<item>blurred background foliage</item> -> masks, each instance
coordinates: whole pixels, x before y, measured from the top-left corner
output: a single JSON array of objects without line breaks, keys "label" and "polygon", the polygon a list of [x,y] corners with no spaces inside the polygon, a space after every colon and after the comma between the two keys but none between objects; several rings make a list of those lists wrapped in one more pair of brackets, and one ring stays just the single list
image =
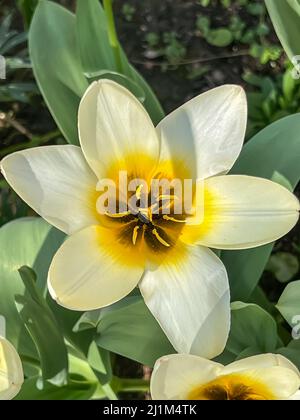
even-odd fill
[{"label": "blurred background foliage", "polygon": [[[272,26],[264,2],[249,0],[122,0],[114,0],[114,7],[118,36],[130,62],[142,75],[153,89],[165,111],[169,112],[194,96],[206,90],[225,83],[242,84],[247,91],[249,107],[249,119],[247,140],[271,123],[283,117],[300,112],[300,81],[291,78],[291,67]],[[65,140],[50,114],[34,79],[28,49],[28,30],[38,0],[0,0],[0,55],[5,56],[7,65],[7,79],[0,81],[0,159],[14,151],[46,144],[65,144]],[[284,319],[274,308],[286,285],[299,277],[300,231],[299,226],[276,243],[260,282],[260,287],[256,301],[260,300],[262,307],[274,313],[281,328],[287,326]],[[0,181],[0,227],[14,219],[35,214],[15,195],[1,176]],[[149,379],[149,368],[145,365],[136,363],[112,354],[114,374],[120,377]],[[78,332],[89,335],[90,327],[98,328],[100,317],[94,316],[75,317]],[[74,380],[70,385],[74,396],[80,397],[95,393],[100,397],[102,390],[86,388]],[[115,311],[122,320],[124,307],[130,306],[138,316],[140,312],[139,302],[132,296]],[[147,387],[142,381],[136,386],[125,381],[122,385],[115,383],[114,392],[119,388],[127,391],[127,398],[131,396],[130,391],[139,389],[144,392]],[[19,301],[22,318],[26,324],[26,312],[36,310],[29,298]],[[30,278],[33,274],[25,270],[21,274],[25,287],[29,288],[30,295],[35,297]],[[70,0],[55,1],[74,12],[77,2]],[[253,307],[235,307],[233,311],[242,311],[246,318],[252,316]],[[101,329],[110,326],[109,314],[101,313]],[[58,390],[49,389],[53,398],[64,395],[64,386]],[[233,353],[239,354],[232,335],[229,345]],[[33,391],[33,383],[29,382],[22,397]],[[105,340],[100,333],[98,341],[105,349]],[[265,318],[266,314],[259,311],[255,316]],[[88,353],[87,357],[93,360],[97,355]],[[88,375],[95,378],[95,373],[91,370]],[[71,365],[76,365],[78,359],[74,358]],[[108,389],[104,394],[109,396],[112,391]],[[90,77],[98,77],[90,71]],[[47,317],[49,310],[44,308]],[[299,188],[295,192],[299,197]],[[140,357],[137,350],[136,359]]]}]

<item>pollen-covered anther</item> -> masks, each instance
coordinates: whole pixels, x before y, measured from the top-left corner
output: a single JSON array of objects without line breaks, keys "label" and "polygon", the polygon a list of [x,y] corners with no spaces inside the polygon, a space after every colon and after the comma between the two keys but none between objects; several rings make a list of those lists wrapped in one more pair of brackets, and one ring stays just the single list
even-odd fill
[{"label": "pollen-covered anther", "polygon": [[135,245],[137,240],[138,234],[138,230],[139,232],[140,226],[138,225],[134,227],[132,237],[132,241],[133,245]]},{"label": "pollen-covered anther", "polygon": [[185,219],[179,220],[181,219],[177,219],[173,217],[167,215],[163,215],[163,219],[165,219],[165,220],[174,222],[179,223],[186,223],[186,220]]},{"label": "pollen-covered anther", "polygon": [[129,211],[125,211],[127,212],[113,213],[106,212],[105,215],[109,217],[118,219],[121,218],[125,217],[131,214],[131,212]]},{"label": "pollen-covered anther", "polygon": [[168,247],[172,246],[164,240],[159,234],[155,228],[152,231],[153,234],[159,242],[163,245],[167,247]]}]

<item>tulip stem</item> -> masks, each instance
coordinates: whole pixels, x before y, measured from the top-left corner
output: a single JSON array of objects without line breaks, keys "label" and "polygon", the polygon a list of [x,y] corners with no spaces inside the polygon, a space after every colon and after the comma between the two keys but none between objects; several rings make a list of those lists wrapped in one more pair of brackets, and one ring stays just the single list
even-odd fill
[{"label": "tulip stem", "polygon": [[116,29],[114,16],[112,4],[112,0],[103,0],[103,4],[106,15],[108,26],[108,34],[110,45],[112,49],[114,54],[117,71],[122,74],[122,63],[119,44]]},{"label": "tulip stem", "polygon": [[60,136],[60,134],[61,134],[59,130],[55,130],[40,136],[33,136],[30,140],[29,142],[23,143],[14,144],[2,149],[0,153],[0,159],[4,157],[9,154],[22,149],[36,147],[53,140]]},{"label": "tulip stem", "polygon": [[118,392],[142,392],[144,393],[149,391],[149,389],[150,385],[148,380],[140,379],[127,379],[117,377],[117,386]]}]

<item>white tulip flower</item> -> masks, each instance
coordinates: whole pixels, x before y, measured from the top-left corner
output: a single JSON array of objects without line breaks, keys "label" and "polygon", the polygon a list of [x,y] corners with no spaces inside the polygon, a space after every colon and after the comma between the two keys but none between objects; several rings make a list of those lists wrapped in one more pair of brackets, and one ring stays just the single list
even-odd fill
[{"label": "white tulip flower", "polygon": [[279,354],[263,354],[242,359],[225,366],[220,364],[197,356],[180,354],[175,354],[168,356],[164,356],[156,362],[151,379],[151,394],[153,399],[158,400],[300,400],[300,372],[289,360]]},{"label": "white tulip flower", "polygon": [[[230,295],[226,270],[219,258],[208,248],[239,249],[255,247],[275,240],[287,233],[298,220],[299,202],[287,189],[269,180],[247,176],[225,175],[232,167],[242,148],[246,128],[247,108],[245,93],[241,87],[232,85],[221,86],[198,96],[185,104],[162,120],[156,128],[141,103],[125,88],[111,81],[100,80],[89,87],[81,101],[79,109],[79,134],[81,147],[69,145],[40,147],[14,153],[1,161],[1,170],[9,184],[32,208],[51,224],[70,235],[53,258],[49,273],[48,283],[51,295],[62,306],[79,311],[92,310],[107,306],[123,298],[138,286],[147,305],[177,351],[211,358],[222,352],[230,326]],[[174,211],[175,202],[180,204],[182,199],[173,194],[156,196],[157,202],[134,213],[131,209],[101,214],[96,204],[103,193],[99,189],[103,180],[112,180],[118,185],[122,171],[127,172],[129,180],[138,179],[142,180],[130,197],[139,200],[144,194],[145,182],[149,185],[153,179],[201,181],[202,188],[201,203],[196,202],[202,209],[201,221],[179,214]],[[168,196],[171,201],[169,214],[155,214],[154,210],[162,207],[162,203]],[[128,204],[128,197],[119,199],[118,205]]]},{"label": "white tulip flower", "polygon": [[0,336],[0,400],[10,400],[14,398],[19,392],[23,383],[24,379],[22,364],[19,356],[17,352],[13,346],[9,341],[4,338]]}]

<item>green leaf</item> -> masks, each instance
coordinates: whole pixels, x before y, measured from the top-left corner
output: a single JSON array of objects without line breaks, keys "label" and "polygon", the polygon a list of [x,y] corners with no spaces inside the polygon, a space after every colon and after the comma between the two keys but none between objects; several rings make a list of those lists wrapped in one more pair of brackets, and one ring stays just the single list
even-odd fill
[{"label": "green leaf", "polygon": [[286,188],[290,191],[293,191],[293,187],[291,184],[289,180],[280,173],[278,171],[274,171],[274,172],[271,179],[272,181],[276,182]]},{"label": "green leaf", "polygon": [[7,337],[13,344],[21,355],[37,359],[38,357],[35,347],[20,317],[15,305],[15,295],[25,295],[25,288],[19,275],[18,269],[25,265],[32,267],[38,276],[37,286],[44,294],[46,291],[46,283],[48,268],[55,252],[63,241],[64,235],[52,227],[46,222],[39,218],[23,218],[9,223],[3,226],[0,230],[0,246],[1,250],[0,269],[1,288],[0,311],[0,315],[4,316],[6,320],[6,325]]},{"label": "green leaf", "polygon": [[121,60],[121,69],[119,69],[114,57],[113,50],[110,44],[107,32],[107,22],[105,13],[99,1],[97,0],[77,0],[76,20],[78,41],[82,64],[85,73],[94,73],[101,72],[106,73],[106,77],[116,80],[112,76],[113,72],[120,73],[121,70],[124,77],[116,81],[136,94],[137,85],[145,100],[144,105],[156,125],[164,116],[164,113],[157,99],[149,85],[145,81],[141,75],[132,67],[127,58],[119,43],[117,44],[116,48]]},{"label": "green leaf", "polygon": [[20,392],[15,400],[79,400],[89,400],[93,395],[97,387],[96,383],[91,383],[83,381],[78,381],[72,380],[68,385],[60,387],[55,386],[50,384],[46,385],[43,389],[39,389],[38,385],[39,383],[39,378],[37,377],[35,378],[27,379],[24,383]]},{"label": "green leaf", "polygon": [[143,300],[138,296],[130,296],[115,304],[99,311],[98,331],[98,335],[96,339],[97,344],[101,347],[139,362],[146,365],[152,366],[158,358],[164,355],[174,353],[175,351],[169,342],[156,321],[146,306]]},{"label": "green leaf", "polygon": [[[282,176],[287,179],[293,188],[297,185],[300,179],[300,143],[299,139],[300,127],[300,114],[296,114],[279,120],[267,127],[255,136],[245,145],[239,158],[231,171],[232,174],[244,174],[252,176],[257,176],[272,179],[275,173],[279,173]],[[258,248],[239,251],[223,251],[221,257],[227,269],[230,281],[231,287],[232,300],[240,300],[247,301],[258,283],[272,251],[273,244],[269,244]]]},{"label": "green leaf", "polygon": [[300,340],[299,338],[296,340],[292,340],[286,347],[282,347],[277,350],[276,353],[280,353],[281,354],[287,358],[297,366],[300,371]]},{"label": "green leaf", "polygon": [[[22,358],[29,376],[36,375],[36,368],[32,369],[31,363],[39,366],[39,356],[31,337],[20,317],[15,304],[15,295],[20,295],[24,297],[22,304],[27,304],[28,296],[18,272],[19,268],[25,265],[32,267],[37,275],[37,288],[40,294],[46,297],[47,291],[46,282],[50,263],[55,253],[65,238],[64,234],[53,228],[41,218],[24,218],[9,223],[0,229],[0,247],[2,252],[0,262],[1,295],[0,304],[0,315],[6,319],[6,330],[7,338],[14,344]],[[80,353],[80,357],[86,364],[89,354],[89,350],[96,331],[92,330],[76,332],[71,331],[82,314],[78,312],[68,310],[60,306],[47,295],[47,303],[57,320],[59,327],[70,344]],[[111,379],[110,362],[108,355],[101,351],[102,363],[106,369],[107,376],[103,375],[104,384]],[[112,395],[108,384],[104,390],[107,396]],[[50,350],[55,354],[54,350],[51,346]]]},{"label": "green leaf", "polygon": [[288,0],[284,1],[280,0],[275,1],[273,0],[265,0],[266,5],[273,24],[278,37],[285,51],[291,60],[295,56],[300,54],[299,48],[300,30],[300,5],[299,0]]},{"label": "green leaf", "polygon": [[75,144],[79,144],[77,129],[77,115],[80,99],[88,86],[88,82],[84,76],[76,38],[76,23],[75,16],[59,5],[49,1],[42,0],[38,5],[31,24],[29,35],[29,50],[35,76],[42,94],[49,109],[58,126],[68,142]]},{"label": "green leaf", "polygon": [[209,31],[206,37],[207,42],[212,45],[218,47],[225,47],[229,45],[233,42],[233,37],[232,32],[225,28],[219,28],[217,29],[213,29]]},{"label": "green leaf", "polygon": [[279,252],[271,256],[267,264],[266,269],[267,270],[273,273],[277,280],[283,283],[285,283],[289,281],[298,273],[299,269],[299,263],[297,257],[290,253],[286,252]]},{"label": "green leaf", "polygon": [[101,70],[103,71],[99,71],[90,73],[85,73],[85,75],[90,82],[98,80],[103,78],[112,80],[128,89],[138,98],[140,102],[144,103],[146,98],[145,97],[145,93],[142,89],[142,87],[135,82],[131,79],[130,79],[126,76],[117,72],[105,70]]},{"label": "green leaf", "polygon": [[210,18],[206,16],[198,16],[196,22],[196,26],[202,33],[205,38],[207,37],[210,31],[210,24],[211,26]]},{"label": "green leaf", "polygon": [[111,380],[112,376],[112,371],[110,361],[110,357],[109,352],[98,348],[95,342],[92,342],[89,349],[87,359],[90,366],[99,379],[101,384],[107,383]]},{"label": "green leaf", "polygon": [[[50,1],[41,0],[36,10],[31,24],[29,36],[29,50],[35,76],[42,94],[49,109],[58,126],[68,142],[74,144],[79,144],[77,128],[77,115],[80,99],[89,85],[84,73],[88,73],[105,70],[108,74],[117,70],[113,60],[112,51],[106,33],[106,22],[104,13],[100,4],[97,0],[79,0],[76,19],[74,15],[61,6]],[[144,104],[153,119],[154,123],[158,123],[164,116],[162,109],[152,90],[142,77],[129,63],[119,45],[124,76],[122,84],[136,93],[136,84],[145,99]]]},{"label": "green leaf", "polygon": [[287,285],[278,302],[276,307],[291,327],[295,327],[295,325],[300,323],[300,280],[298,281],[294,281]]},{"label": "green leaf", "polygon": [[242,359],[250,357],[261,354],[260,350],[256,349],[258,348],[251,347],[249,347],[247,348],[239,354],[235,360],[242,360]]},{"label": "green leaf", "polygon": [[[296,87],[296,82],[292,75],[291,71],[289,69],[284,73],[282,87],[285,99],[288,101],[292,101],[293,99],[294,92]],[[300,30],[299,32],[299,40],[300,38]],[[299,19],[299,24],[300,22],[300,17]]]},{"label": "green leaf", "polygon": [[252,303],[256,304],[271,314],[276,313],[276,310],[274,304],[270,302],[265,293],[263,289],[259,286],[257,286],[254,290],[249,299],[248,303]]},{"label": "green leaf", "polygon": [[265,13],[265,8],[263,4],[255,2],[253,4],[252,2],[247,5],[247,12],[255,16],[259,16]]},{"label": "green leaf", "polygon": [[255,304],[247,304],[240,302],[232,302],[231,321],[231,328],[228,341],[226,346],[226,350],[238,356],[247,349],[251,349],[261,353],[274,352],[278,343],[277,326],[275,321],[270,314]]},{"label": "green leaf", "polygon": [[111,366],[110,355],[108,351],[104,349],[98,347],[96,343],[92,342],[90,346],[87,358],[87,361],[93,372],[102,386],[102,388],[106,395],[110,400],[116,400],[118,399],[114,391],[109,383],[112,378],[112,371]]},{"label": "green leaf", "polygon": [[54,316],[47,304],[41,293],[36,286],[36,275],[29,267],[23,266],[18,270],[28,293],[24,296],[18,294],[15,298],[18,311],[23,322],[30,334],[37,348],[40,358],[42,370],[43,380],[59,386],[67,384],[68,360],[67,351],[62,334]]},{"label": "green leaf", "polygon": [[37,8],[38,0],[17,0],[17,4],[23,16],[23,19],[26,27],[28,28],[30,25],[36,6]]},{"label": "green leaf", "polygon": [[116,65],[112,48],[110,47],[107,28],[106,15],[101,6],[99,1],[83,0],[77,0],[76,17],[76,28],[79,50],[84,72],[89,73],[97,72],[100,70],[106,70],[117,71]]}]

